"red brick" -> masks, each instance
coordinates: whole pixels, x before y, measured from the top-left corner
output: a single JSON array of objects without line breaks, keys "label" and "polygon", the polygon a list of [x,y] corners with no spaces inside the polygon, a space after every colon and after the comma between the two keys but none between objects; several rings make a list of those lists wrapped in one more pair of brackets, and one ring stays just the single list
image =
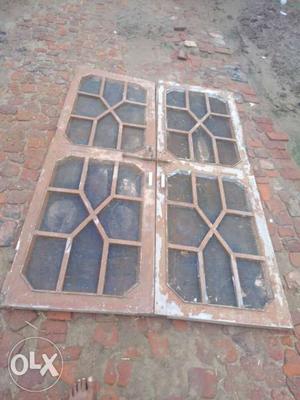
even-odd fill
[{"label": "red brick", "polygon": [[176,330],[180,332],[184,332],[188,330],[189,326],[189,325],[187,321],[179,320],[174,320],[173,319],[172,324]]},{"label": "red brick", "polygon": [[216,375],[214,371],[198,367],[199,368],[193,368],[189,369],[188,374],[189,392],[192,398],[196,398],[207,399],[212,399],[216,396],[217,392],[217,379]]},{"label": "red brick", "polygon": [[31,193],[27,190],[11,190],[6,193],[7,202],[10,204],[22,204],[26,203],[29,199],[31,195]]},{"label": "red brick", "polygon": [[290,252],[300,252],[300,239],[285,239],[287,238],[283,239],[283,244],[286,249]]},{"label": "red brick", "polygon": [[132,347],[128,347],[124,352],[123,354],[125,358],[134,359],[135,359],[139,358],[142,354],[142,353],[138,348]]},{"label": "red brick", "polygon": [[60,379],[60,380],[69,385],[71,385],[75,382],[76,378],[76,374],[77,362],[69,361],[71,362],[64,362],[62,372]]},{"label": "red brick", "polygon": [[30,121],[34,119],[35,119],[35,114],[27,110],[20,110],[17,112],[16,119],[19,121]]},{"label": "red brick", "polygon": [[263,147],[263,143],[258,139],[254,138],[248,138],[247,141],[247,145],[252,148],[261,148]]},{"label": "red brick", "polygon": [[4,104],[6,105],[0,105],[0,114],[11,115],[13,115],[17,113],[17,107],[14,105]]},{"label": "red brick", "polygon": [[300,267],[300,252],[291,252],[290,254],[289,252],[289,257],[291,262],[293,266],[298,267]]},{"label": "red brick", "polygon": [[36,170],[41,168],[43,164],[45,153],[44,155],[44,151],[42,151],[39,149],[30,149],[26,151],[25,155],[26,159],[24,165],[25,168],[32,169]]},{"label": "red brick", "polygon": [[[67,323],[64,321],[45,320],[42,324],[40,330],[40,335],[47,338],[55,343],[62,343],[65,341],[67,332]],[[44,345],[41,341],[40,344],[42,346]]]},{"label": "red brick", "polygon": [[296,168],[284,168],[279,170],[281,175],[284,179],[293,180],[300,180],[300,169]]},{"label": "red brick", "polygon": [[61,350],[64,361],[74,361],[79,359],[82,349],[80,346],[71,346]]},{"label": "red brick", "polygon": [[17,331],[28,325],[27,322],[33,322],[37,317],[37,316],[36,312],[28,310],[3,310],[2,314],[5,320],[9,326],[11,330],[16,331]]},{"label": "red brick", "polygon": [[278,232],[280,237],[295,237],[296,234],[294,228],[290,226],[279,226],[278,228]]},{"label": "red brick", "polygon": [[224,363],[233,363],[237,361],[238,357],[238,353],[236,347],[229,338],[225,338],[216,341],[212,344],[216,352],[217,358],[218,358]]},{"label": "red brick", "polygon": [[47,312],[47,318],[51,320],[55,320],[68,321],[72,319],[72,313],[70,312],[56,312],[51,311]]},{"label": "red brick", "polygon": [[294,395],[295,400],[299,400],[300,398],[300,378],[298,377],[291,377],[287,379],[287,383],[288,387],[293,395]]},{"label": "red brick", "polygon": [[102,345],[107,348],[112,348],[114,347],[118,344],[119,340],[119,335],[118,330],[115,324],[107,322],[104,322],[104,323],[97,327],[94,333],[94,341],[101,344]]},{"label": "red brick", "polygon": [[268,200],[267,205],[267,206],[272,213],[276,213],[276,214],[282,211],[285,211],[286,209],[284,203],[283,204],[279,197],[275,196],[273,196]]},{"label": "red brick", "polygon": [[271,197],[271,190],[269,184],[261,183],[260,184],[259,182],[258,187],[262,200],[265,202],[269,201]]},{"label": "red brick", "polygon": [[6,161],[8,162],[3,163],[1,169],[1,175],[5,177],[13,177],[18,176],[18,175],[20,172],[20,166],[17,164],[10,161]]},{"label": "red brick", "polygon": [[118,376],[118,380],[117,385],[122,387],[126,387],[129,383],[131,377],[132,369],[132,364],[131,362],[126,360],[123,360],[119,362],[117,366]]},{"label": "red brick", "polygon": [[246,375],[251,379],[258,381],[263,381],[266,377],[265,369],[263,363],[261,359],[255,356],[252,356],[248,355],[250,356],[245,356],[241,357],[240,362],[243,369]]},{"label": "red brick", "polygon": [[270,140],[279,141],[288,141],[289,139],[288,135],[287,134],[283,132],[279,132],[274,130],[268,130],[265,132],[268,137]]},{"label": "red brick", "polygon": [[117,379],[117,374],[115,368],[115,366],[113,360],[108,360],[106,364],[106,366],[104,376],[104,380],[105,384],[112,385],[113,385],[116,383]]},{"label": "red brick", "polygon": [[21,175],[21,179],[23,179],[27,181],[32,181],[34,182],[38,180],[40,173],[40,171],[39,170],[35,170],[31,169],[23,168]]},{"label": "red brick", "polygon": [[284,372],[286,376],[291,377],[300,376],[300,356],[295,351],[287,349],[285,355],[285,364],[283,368]]},{"label": "red brick", "polygon": [[281,344],[281,342],[279,338],[272,336],[267,336],[266,338],[267,352],[268,354],[273,360],[278,361],[282,361],[284,357],[284,353],[283,348]]},{"label": "red brick", "polygon": [[286,335],[281,338],[281,343],[285,346],[292,347],[293,345],[293,336],[291,335]]},{"label": "red brick", "polygon": [[148,332],[148,339],[151,349],[153,356],[158,358],[162,358],[168,354],[169,350],[169,343],[168,338],[156,332],[152,331]]}]

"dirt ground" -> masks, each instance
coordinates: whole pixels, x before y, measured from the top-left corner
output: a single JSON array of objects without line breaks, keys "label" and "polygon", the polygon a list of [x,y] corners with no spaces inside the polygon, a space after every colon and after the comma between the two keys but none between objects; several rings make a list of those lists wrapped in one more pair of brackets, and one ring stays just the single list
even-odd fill
[{"label": "dirt ground", "polygon": [[[166,320],[162,318],[151,318],[2,310],[0,322],[0,400],[50,400],[66,398],[69,386],[77,377],[93,374],[97,379],[97,397],[102,400],[194,400],[202,399],[235,400],[283,400],[300,399],[300,301],[300,199],[300,173],[291,157],[300,164],[299,106],[300,102],[300,0],[290,0],[282,8],[277,0],[153,0],[53,0],[1,0],[0,5],[0,149],[0,286],[11,266],[19,234],[50,142],[56,130],[56,126],[67,91],[77,66],[84,65],[155,81],[162,79],[227,89],[234,92],[242,120],[249,158],[258,184],[285,289],[295,326],[295,332],[283,332]],[[66,361],[62,380],[53,390],[36,395],[18,389],[10,380],[7,369],[7,354],[17,340],[37,333],[58,343]],[[177,55],[184,39],[196,40],[198,47],[187,52],[187,61],[178,60]],[[34,387],[40,387],[43,383],[32,378]],[[174,31],[177,26],[187,27],[184,32]],[[289,138],[287,152],[284,132]]]}]

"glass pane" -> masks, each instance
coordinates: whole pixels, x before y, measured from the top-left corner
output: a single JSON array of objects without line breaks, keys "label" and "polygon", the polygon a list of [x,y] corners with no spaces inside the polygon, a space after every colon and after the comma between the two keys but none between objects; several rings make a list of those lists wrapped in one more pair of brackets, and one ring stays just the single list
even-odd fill
[{"label": "glass pane", "polygon": [[48,200],[45,212],[41,225],[41,230],[46,231],[66,233],[71,233],[88,215],[80,197],[77,195],[62,193],[53,192],[49,194]]},{"label": "glass pane", "polygon": [[65,248],[66,240],[58,238],[36,237],[34,240],[32,251],[25,273],[28,280],[34,289],[47,290],[55,290],[60,270],[60,268]]},{"label": "glass pane", "polygon": [[141,196],[142,177],[142,173],[136,167],[124,164],[120,164],[119,168],[117,184],[117,194],[136,197]]},{"label": "glass pane", "polygon": [[207,162],[211,163],[215,162],[214,152],[213,149],[212,140],[208,134],[200,127],[192,134],[195,160],[201,162]]},{"label": "glass pane", "polygon": [[241,287],[243,294],[243,299],[245,307],[250,308],[263,308],[267,302],[267,295],[266,291],[260,263],[255,261],[238,259],[237,264]]},{"label": "glass pane", "polygon": [[123,103],[122,105],[118,107],[115,111],[122,121],[123,122],[132,124],[143,125],[145,122],[145,107],[140,105],[133,104],[127,103]]},{"label": "glass pane", "polygon": [[210,115],[204,122],[205,125],[214,136],[229,138],[233,137],[232,136],[231,128],[230,123],[230,119],[228,118],[212,115]]},{"label": "glass pane", "polygon": [[137,282],[138,278],[140,259],[140,252],[138,247],[130,246],[114,245],[110,245],[109,249],[108,258],[107,268],[106,272],[104,290],[104,294],[113,295],[123,295],[127,291]]},{"label": "glass pane", "polygon": [[235,182],[231,180],[227,180],[223,179],[223,184],[225,195],[227,208],[229,209],[243,211],[248,211],[250,210],[246,196],[245,190],[243,186],[237,182]]},{"label": "glass pane", "polygon": [[118,103],[122,100],[123,97],[124,83],[119,81],[106,80],[105,83],[104,91],[103,95],[104,99],[108,102],[109,105],[114,105]]},{"label": "glass pane", "polygon": [[170,205],[168,208],[168,232],[169,242],[171,243],[197,247],[199,246],[202,240],[208,231],[207,225],[204,222],[198,213],[194,209],[182,207],[174,206]]},{"label": "glass pane", "polygon": [[97,289],[102,253],[103,241],[94,223],[90,222],[73,240],[71,251],[64,284],[63,290],[68,291],[96,293]]},{"label": "glass pane", "polygon": [[82,95],[78,95],[77,101],[73,112],[74,114],[79,115],[90,117],[96,117],[101,115],[106,109],[105,105],[103,103],[99,98],[88,96]]},{"label": "glass pane", "polygon": [[211,177],[207,178],[197,177],[196,181],[197,183],[197,194],[199,207],[201,208],[212,223],[214,222],[219,215],[222,209],[222,205],[221,200],[218,182],[216,178]]},{"label": "glass pane", "polygon": [[188,112],[183,110],[167,109],[167,125],[169,129],[174,129],[184,131],[189,131],[193,128],[196,123],[196,121]]},{"label": "glass pane", "polygon": [[100,212],[99,217],[100,221],[104,228],[107,234],[110,238],[128,240],[132,240],[137,241],[140,237],[140,203],[135,201],[119,200],[114,200]]},{"label": "glass pane", "polygon": [[171,200],[175,201],[192,203],[193,201],[191,175],[182,173],[178,174],[168,177],[168,199]]},{"label": "glass pane", "polygon": [[105,163],[94,160],[90,160],[86,180],[84,190],[93,208],[95,208],[109,196],[111,192],[112,179],[113,173],[113,163]]},{"label": "glass pane", "polygon": [[217,145],[219,157],[219,160],[221,164],[229,165],[233,165],[237,163],[239,160],[235,143],[226,141],[218,140],[217,141]]},{"label": "glass pane", "polygon": [[167,135],[167,146],[169,151],[179,158],[185,158],[185,159],[189,158],[189,151],[188,136],[184,134],[180,134],[172,132],[168,132]]},{"label": "glass pane", "polygon": [[67,134],[68,136],[74,144],[77,144],[84,145],[88,144],[89,139],[92,126],[92,121],[85,120],[76,118],[71,118],[67,129]]},{"label": "glass pane", "polygon": [[231,269],[231,262],[229,256],[223,247],[215,237],[214,235],[208,243],[204,251],[204,265],[206,281],[206,286],[209,303],[214,304],[219,304],[223,305],[236,306],[236,300],[233,283],[233,279]]},{"label": "glass pane", "polygon": [[82,91],[95,94],[99,94],[100,90],[101,79],[98,77],[94,76],[90,76],[82,79],[81,81],[79,90]]},{"label": "glass pane", "polygon": [[53,178],[52,186],[62,188],[74,189],[78,189],[80,181],[83,164],[83,159],[77,158],[69,158],[59,161],[56,166],[55,171],[54,180]]},{"label": "glass pane", "polygon": [[94,146],[97,146],[105,148],[116,148],[117,146],[119,124],[111,114],[109,114],[104,117],[98,121],[94,141]]},{"label": "glass pane", "polygon": [[184,108],[186,105],[185,96],[185,92],[183,91],[176,91],[174,90],[167,93],[167,105],[170,106],[174,106]]},{"label": "glass pane", "polygon": [[133,101],[144,103],[146,102],[146,93],[145,89],[138,85],[134,84],[128,84],[127,93],[127,99]]},{"label": "glass pane", "polygon": [[190,91],[189,96],[190,109],[200,120],[207,112],[207,110],[205,96],[204,94],[198,92],[194,92]]},{"label": "glass pane", "polygon": [[199,283],[198,272],[198,257],[196,253],[189,252],[169,249],[168,256],[168,280],[169,284],[174,290],[182,298],[186,301],[195,302],[201,302],[201,295]]},{"label": "glass pane", "polygon": [[122,141],[122,149],[126,151],[130,151],[133,152],[138,150],[142,148],[144,144],[144,129],[140,128],[131,127],[127,126],[123,126]]},{"label": "glass pane", "polygon": [[231,215],[226,215],[220,224],[218,229],[222,236],[231,248],[233,252],[251,254],[257,255],[258,253],[254,232],[253,221],[252,217],[241,216]]},{"label": "glass pane", "polygon": [[213,97],[209,97],[211,112],[221,114],[228,114],[227,106],[226,102],[224,102],[219,99]]}]

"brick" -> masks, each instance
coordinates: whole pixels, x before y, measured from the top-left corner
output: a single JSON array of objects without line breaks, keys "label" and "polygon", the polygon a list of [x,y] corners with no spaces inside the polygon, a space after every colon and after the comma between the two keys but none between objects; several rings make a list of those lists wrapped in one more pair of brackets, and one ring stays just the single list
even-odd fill
[{"label": "brick", "polygon": [[263,144],[259,139],[255,138],[247,138],[247,145],[252,148],[262,148],[263,146]]},{"label": "brick", "polygon": [[17,107],[13,105],[5,104],[7,105],[0,105],[0,114],[11,115],[15,115],[17,112]]},{"label": "brick", "polygon": [[132,359],[136,359],[140,357],[142,355],[142,351],[139,349],[135,347],[129,347],[124,351],[123,356],[126,358]]},{"label": "brick", "polygon": [[173,327],[174,325],[175,330],[176,330],[180,332],[186,332],[188,330],[189,326],[188,322],[187,321],[179,320],[173,320],[172,323]]},{"label": "brick", "polygon": [[275,141],[288,141],[289,139],[288,135],[286,133],[282,132],[280,132],[272,130],[268,130],[265,132],[269,139]]},{"label": "brick", "polygon": [[115,368],[115,366],[113,360],[108,360],[106,364],[104,376],[104,380],[105,384],[109,385],[113,385],[116,383],[117,379],[117,374]]},{"label": "brick", "polygon": [[289,257],[291,262],[294,267],[300,267],[300,252],[291,252],[290,254],[289,252]]},{"label": "brick", "polygon": [[119,333],[117,327],[114,323],[109,323],[105,322],[101,325],[96,327],[93,338],[95,342],[99,343],[103,346],[107,348],[112,348],[116,346],[118,344],[119,340]]},{"label": "brick", "polygon": [[217,379],[216,375],[214,371],[198,367],[199,368],[192,368],[188,370],[188,376],[189,392],[191,397],[195,396],[195,398],[208,399],[212,399],[216,396],[217,392]]},{"label": "brick", "polygon": [[284,357],[284,353],[283,348],[281,344],[281,342],[279,338],[272,336],[267,336],[266,339],[266,348],[267,352],[270,357],[271,358],[276,361],[282,361]]},{"label": "brick", "polygon": [[10,161],[6,161],[8,162],[3,163],[1,167],[1,175],[5,177],[14,177],[19,175],[20,171],[20,166],[17,164]]},{"label": "brick", "polygon": [[9,221],[11,220],[7,221],[0,221],[0,247],[6,247],[12,245],[14,238],[17,225],[15,221]]},{"label": "brick", "polygon": [[47,318],[51,320],[55,320],[68,321],[72,319],[72,313],[70,312],[58,312],[48,311],[47,314]]},{"label": "brick", "polygon": [[282,202],[279,197],[273,195],[268,201],[267,204],[268,209],[273,213],[277,213],[276,214],[282,211],[285,211],[286,209],[285,205]]},{"label": "brick", "polygon": [[283,244],[286,249],[290,252],[300,252],[300,239],[292,239],[284,238],[283,240]]},{"label": "brick", "polygon": [[28,310],[3,310],[2,314],[6,322],[9,326],[11,330],[16,331],[17,331],[28,325],[27,322],[33,322],[37,317],[38,316],[36,312]]},{"label": "brick", "polygon": [[240,360],[241,366],[248,377],[256,381],[263,381],[266,377],[265,367],[264,366],[262,361],[260,357],[252,356],[242,356]]},{"label": "brick", "polygon": [[292,347],[293,345],[293,336],[291,335],[286,335],[281,338],[281,343],[285,346]]},{"label": "brick", "polygon": [[40,173],[40,171],[39,170],[35,170],[31,169],[23,168],[21,175],[21,179],[27,180],[28,181],[32,181],[34,182],[38,180]]},{"label": "brick", "polygon": [[117,366],[118,376],[118,380],[117,385],[122,387],[126,387],[129,384],[131,376],[132,370],[132,364],[131,362],[126,360],[123,360],[119,362]]},{"label": "brick", "polygon": [[225,338],[216,341],[212,344],[216,352],[217,358],[221,360],[224,363],[233,363],[237,361],[238,357],[238,353],[236,347],[229,338]]},{"label": "brick", "polygon": [[294,168],[284,168],[279,170],[281,175],[284,179],[293,180],[300,180],[300,169]]},{"label": "brick", "polygon": [[23,204],[27,202],[30,198],[31,194],[29,191],[25,190],[11,190],[7,192],[6,196],[7,198],[7,202],[10,204]]},{"label": "brick", "polygon": [[257,185],[261,196],[261,199],[265,202],[269,201],[271,197],[271,190],[269,184],[261,183]]},{"label": "brick", "polygon": [[[65,341],[68,327],[66,322],[64,321],[47,320],[42,323],[40,330],[40,335],[47,338],[55,343],[62,343]],[[42,341],[41,343],[40,341],[41,345],[43,345]]]},{"label": "brick", "polygon": [[76,376],[77,362],[75,361],[76,362],[70,361],[72,362],[64,362],[64,363],[60,380],[69,385],[72,385],[75,381]]},{"label": "brick", "polygon": [[278,228],[278,232],[280,237],[295,237],[296,234],[294,228],[290,226],[279,226]]},{"label": "brick", "polygon": [[17,120],[20,121],[30,121],[34,119],[35,119],[35,114],[29,111],[23,110],[18,110],[16,117]]},{"label": "brick", "polygon": [[26,157],[24,165],[25,168],[32,169],[36,170],[41,168],[43,164],[45,153],[39,149],[30,149],[26,151],[25,156]]},{"label": "brick", "polygon": [[147,336],[148,336],[148,341],[151,348],[152,355],[157,358],[162,358],[166,356],[168,354],[169,350],[169,343],[168,338],[156,332],[150,331]]},{"label": "brick", "polygon": [[285,355],[285,364],[283,368],[283,370],[286,376],[291,377],[300,376],[300,357],[298,353],[293,350],[287,349]]},{"label": "brick", "polygon": [[64,361],[73,361],[78,360],[81,354],[82,348],[79,346],[71,346],[62,350],[62,354]]}]

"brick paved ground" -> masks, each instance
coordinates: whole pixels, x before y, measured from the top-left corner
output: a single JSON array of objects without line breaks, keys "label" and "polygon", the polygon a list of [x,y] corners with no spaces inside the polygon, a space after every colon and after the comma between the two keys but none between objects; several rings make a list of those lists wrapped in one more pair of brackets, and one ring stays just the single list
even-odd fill
[{"label": "brick paved ground", "polygon": [[[155,80],[159,78],[229,89],[236,93],[253,170],[257,179],[295,325],[295,333],[191,323],[155,318],[142,318],[25,311],[3,311],[1,316],[0,357],[0,399],[37,400],[64,398],[71,383],[77,377],[93,375],[97,378],[98,400],[128,399],[161,400],[202,399],[243,400],[260,399],[287,400],[300,397],[300,312],[296,309],[300,284],[300,206],[299,201],[300,169],[293,163],[286,149],[287,136],[276,127],[264,111],[266,100],[257,94],[244,77],[243,82],[233,80],[228,68],[239,64],[241,55],[228,39],[224,44],[219,25],[214,24],[209,1],[203,1],[201,10],[197,1],[97,1],[68,0],[64,1],[29,0],[1,2],[6,13],[4,29],[0,33],[2,68],[0,74],[1,93],[0,104],[1,125],[0,138],[2,151],[0,155],[0,246],[1,283],[11,265],[15,245],[46,154],[49,143],[55,132],[57,120],[75,68],[79,65],[88,65],[107,70]],[[48,392],[36,395],[21,391],[10,381],[6,365],[6,354],[19,339],[36,333],[55,341],[61,348],[65,361],[61,382]],[[184,61],[177,60],[178,44],[185,38],[196,40],[199,47]],[[175,32],[172,27],[183,21],[188,27],[188,32]],[[26,324],[25,320],[34,324],[38,331]],[[32,381],[33,386],[41,383]]]}]

